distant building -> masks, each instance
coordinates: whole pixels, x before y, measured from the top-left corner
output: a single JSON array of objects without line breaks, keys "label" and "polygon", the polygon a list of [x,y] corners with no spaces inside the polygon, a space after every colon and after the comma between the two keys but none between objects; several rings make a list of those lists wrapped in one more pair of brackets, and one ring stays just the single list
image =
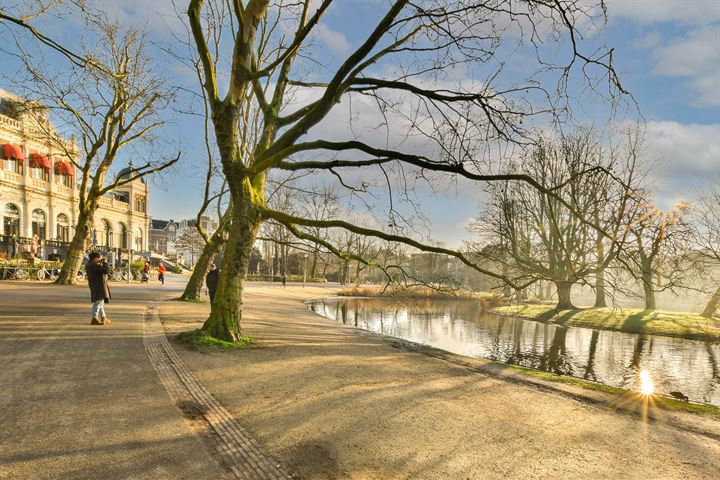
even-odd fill
[{"label": "distant building", "polygon": [[179,226],[173,219],[167,220],[152,219],[150,224],[149,237],[149,248],[150,250],[162,255],[166,255],[175,254],[175,249],[174,244]]},{"label": "distant building", "polygon": [[[201,216],[200,223],[201,226],[205,231],[208,235],[212,235],[217,229],[219,225],[218,221],[208,216]],[[180,229],[191,227],[195,227],[196,223],[197,223],[196,219],[189,219],[180,221],[179,226]]]},{"label": "distant building", "polygon": [[[194,249],[177,248],[176,243],[179,234],[184,230],[189,228],[194,229],[197,222],[196,219],[187,219],[176,221],[172,219],[168,220],[152,219],[149,234],[149,247],[152,251],[162,255],[184,257],[188,259],[194,258],[197,253]],[[208,235],[212,235],[217,229],[219,225],[218,221],[208,216],[202,216],[200,220],[202,226]]]},{"label": "distant building", "polygon": [[[76,224],[79,189],[73,164],[36,129],[36,121],[27,115],[41,115],[48,129],[52,128],[43,109],[28,114],[19,112],[20,98],[0,89],[0,220],[0,256],[11,256],[30,251],[33,235],[39,237],[37,255],[45,258],[52,257],[64,259]],[[105,197],[100,199],[90,240],[92,249],[110,250],[147,250],[149,218],[147,214],[149,192],[144,180],[140,179],[119,187]],[[73,138],[65,144],[73,157],[80,156]],[[127,178],[131,169],[127,168],[119,172],[118,177]]]}]

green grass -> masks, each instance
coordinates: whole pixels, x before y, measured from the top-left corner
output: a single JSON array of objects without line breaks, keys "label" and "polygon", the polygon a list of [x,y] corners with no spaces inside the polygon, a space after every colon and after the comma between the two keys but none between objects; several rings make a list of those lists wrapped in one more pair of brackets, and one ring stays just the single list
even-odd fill
[{"label": "green grass", "polygon": [[178,336],[181,342],[185,343],[194,349],[204,351],[210,349],[216,349],[225,350],[252,347],[255,343],[255,341],[252,337],[242,336],[239,342],[231,342],[218,339],[208,335],[200,329],[184,332],[183,332]]},{"label": "green grass", "polygon": [[720,341],[720,320],[716,318],[710,319],[692,313],[661,311],[651,311],[640,309],[586,308],[558,311],[554,307],[540,304],[522,304],[496,307],[492,312],[504,315],[517,316],[560,325],[585,327],[614,330],[631,333],[640,333],[670,336],[713,341]]},{"label": "green grass", "polygon": [[482,300],[487,301],[493,304],[497,304],[498,300],[497,296],[489,292],[476,292],[460,288],[456,289],[437,289],[424,286],[412,286],[408,287],[398,286],[393,286],[386,288],[374,286],[352,286],[338,291],[335,295],[349,297],[385,297],[415,299],[465,299]]},{"label": "green grass", "polygon": [[[615,395],[626,395],[631,392],[627,390],[577,378],[560,376],[550,373],[513,365],[508,365],[510,369],[519,373],[547,381],[572,385],[583,389],[592,390]],[[720,416],[720,408],[712,405],[685,402],[664,396],[654,395],[652,398],[655,406],[667,410],[709,414]]]}]

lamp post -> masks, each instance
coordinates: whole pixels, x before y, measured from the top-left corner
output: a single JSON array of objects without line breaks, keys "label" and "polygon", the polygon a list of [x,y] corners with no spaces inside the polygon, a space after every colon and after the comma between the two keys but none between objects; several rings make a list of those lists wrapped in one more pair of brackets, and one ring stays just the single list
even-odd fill
[{"label": "lamp post", "polygon": [[131,275],[131,270],[132,248],[133,234],[130,230],[128,233],[128,251],[127,272],[127,281],[128,285],[130,283]]},{"label": "lamp post", "polygon": [[307,257],[307,253],[304,253],[303,256],[303,288],[305,288],[306,280],[306,269]]}]

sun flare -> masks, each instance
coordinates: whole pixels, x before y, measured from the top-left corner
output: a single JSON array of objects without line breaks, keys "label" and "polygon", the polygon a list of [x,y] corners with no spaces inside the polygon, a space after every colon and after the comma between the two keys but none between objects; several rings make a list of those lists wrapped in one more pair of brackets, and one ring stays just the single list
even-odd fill
[{"label": "sun flare", "polygon": [[643,370],[640,372],[641,388],[641,393],[648,396],[654,394],[654,386],[649,373],[647,370]]}]

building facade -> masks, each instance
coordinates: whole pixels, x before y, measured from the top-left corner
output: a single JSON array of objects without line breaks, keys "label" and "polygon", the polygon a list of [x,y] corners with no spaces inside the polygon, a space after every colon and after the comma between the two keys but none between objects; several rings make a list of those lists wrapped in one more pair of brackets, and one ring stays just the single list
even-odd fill
[{"label": "building facade", "polygon": [[172,219],[168,221],[153,219],[150,224],[149,235],[149,249],[154,252],[166,256],[175,254],[175,245],[174,245],[178,228],[178,224]]},{"label": "building facade", "polygon": [[[79,189],[73,164],[34,127],[36,120],[29,119],[26,114],[17,114],[13,106],[20,99],[0,89],[0,219],[0,256],[10,257],[34,250],[39,257],[64,259],[77,220]],[[148,186],[140,179],[121,186],[100,200],[98,209],[95,213],[95,226],[91,234],[91,248],[108,251],[148,251]],[[72,141],[65,146],[72,154],[79,155],[76,143]],[[127,168],[118,173],[120,177],[127,178],[131,169]]]}]

